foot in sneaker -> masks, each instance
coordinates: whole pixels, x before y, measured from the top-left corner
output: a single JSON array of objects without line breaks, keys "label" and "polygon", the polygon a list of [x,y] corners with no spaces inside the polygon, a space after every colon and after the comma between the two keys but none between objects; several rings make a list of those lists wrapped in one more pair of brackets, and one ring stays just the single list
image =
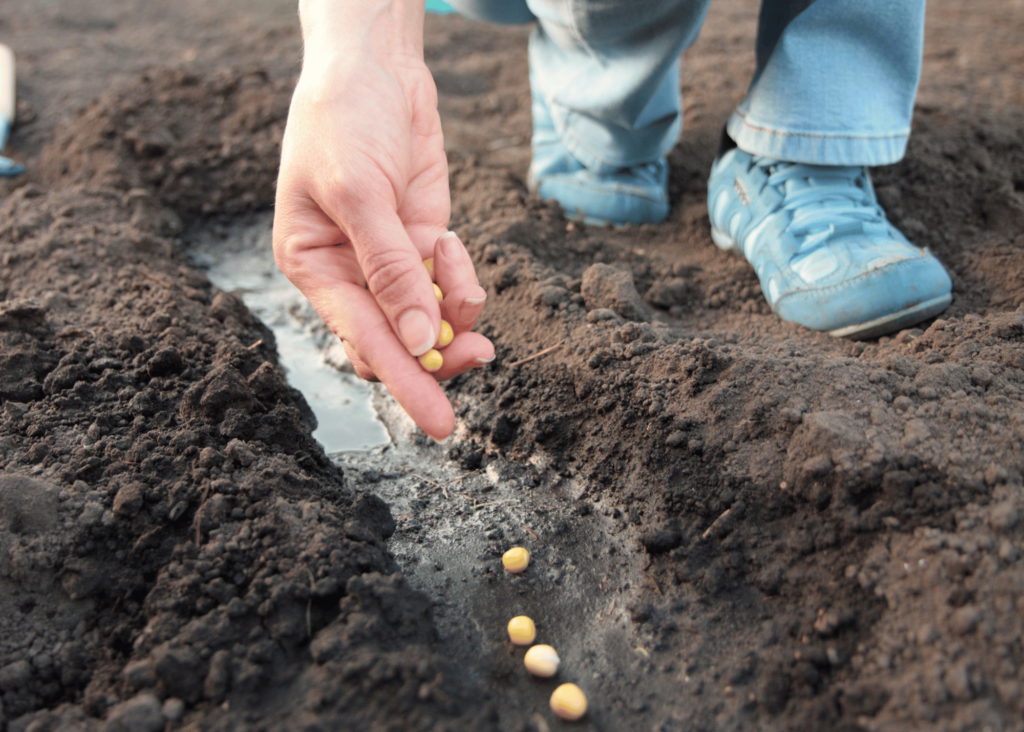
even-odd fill
[{"label": "foot in sneaker", "polygon": [[539,96],[534,95],[532,105],[533,122],[532,157],[528,180],[529,189],[545,200],[555,200],[561,204],[567,216],[590,224],[661,223],[669,213],[668,193],[668,165],[664,156],[653,162],[600,174],[588,169],[571,154],[560,139],[546,104]]},{"label": "foot in sneaker", "polygon": [[866,168],[804,165],[752,156],[735,147],[719,155],[711,169],[708,204],[713,240],[720,248],[739,252],[753,265],[771,309],[782,318],[835,336],[866,339],[902,329],[941,313],[951,302],[951,280],[941,264],[926,250],[914,246],[888,221],[876,198]]}]

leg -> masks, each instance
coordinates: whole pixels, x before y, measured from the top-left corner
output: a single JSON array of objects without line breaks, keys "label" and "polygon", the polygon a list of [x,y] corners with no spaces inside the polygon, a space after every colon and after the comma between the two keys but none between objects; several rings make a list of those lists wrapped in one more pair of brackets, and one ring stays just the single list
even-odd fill
[{"label": "leg", "polygon": [[924,0],[892,4],[881,0],[850,3],[837,0],[764,0],[757,48],[758,66],[749,94],[729,120],[726,138],[709,180],[709,212],[715,244],[740,252],[755,267],[765,296],[779,317],[838,336],[870,338],[903,328],[938,314],[951,303],[951,281],[940,263],[928,251],[916,248],[888,222],[875,197],[866,166],[899,161],[905,150],[922,53]]},{"label": "leg", "polygon": [[728,132],[741,148],[752,154],[795,162],[826,165],[885,165],[901,160],[905,150],[922,60],[925,0],[910,0],[894,3],[883,0],[867,0],[852,3],[844,0],[764,0],[761,11],[757,48],[758,68],[748,94],[729,120]]},{"label": "leg", "polygon": [[559,200],[570,216],[594,223],[658,223],[666,217],[669,210],[667,190],[668,169],[665,154],[675,145],[682,123],[678,56],[696,37],[709,0],[636,0],[632,2],[581,2],[577,0],[529,0],[539,22],[530,40],[530,62],[534,120],[533,157],[529,179],[530,187],[543,198]]},{"label": "leg", "polygon": [[660,222],[668,213],[666,153],[674,146],[682,124],[678,55],[695,39],[710,0],[517,0],[507,3],[500,0],[455,0],[452,5],[470,17],[505,22],[535,19],[539,22],[531,37],[529,52],[534,128],[530,187],[543,198],[559,200],[569,215],[593,222]]}]

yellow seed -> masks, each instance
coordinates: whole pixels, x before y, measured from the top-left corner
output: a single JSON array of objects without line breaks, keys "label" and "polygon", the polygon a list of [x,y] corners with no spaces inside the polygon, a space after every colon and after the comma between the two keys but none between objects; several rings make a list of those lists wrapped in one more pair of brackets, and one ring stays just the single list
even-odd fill
[{"label": "yellow seed", "polygon": [[529,564],[530,558],[530,554],[525,548],[519,547],[515,547],[505,552],[502,558],[503,565],[507,571],[517,574],[526,570]]},{"label": "yellow seed", "polygon": [[579,687],[571,683],[565,683],[556,688],[550,699],[550,706],[553,712],[561,718],[574,721],[584,716],[587,710],[587,700],[585,695]]},{"label": "yellow seed", "polygon": [[417,358],[424,369],[432,373],[440,370],[443,364],[443,358],[440,352],[434,349],[432,349]]},{"label": "yellow seed", "polygon": [[433,286],[436,298],[438,303],[442,302],[444,296],[441,290],[436,283]]},{"label": "yellow seed", "polygon": [[509,636],[512,643],[516,645],[528,645],[532,644],[536,636],[536,630],[535,625],[531,618],[524,616],[517,616],[510,620],[507,627]]},{"label": "yellow seed", "polygon": [[432,280],[434,279],[434,263],[433,258],[429,258],[425,260],[424,259],[423,263],[428,272],[429,275]]},{"label": "yellow seed", "polygon": [[443,348],[451,343],[454,337],[454,333],[451,325],[446,321],[442,319],[440,322],[440,333],[438,341],[438,348]]},{"label": "yellow seed", "polygon": [[557,673],[560,662],[560,660],[554,648],[548,645],[541,644],[532,646],[526,653],[524,657],[524,663],[527,669],[533,674],[539,677],[547,678],[553,676]]}]

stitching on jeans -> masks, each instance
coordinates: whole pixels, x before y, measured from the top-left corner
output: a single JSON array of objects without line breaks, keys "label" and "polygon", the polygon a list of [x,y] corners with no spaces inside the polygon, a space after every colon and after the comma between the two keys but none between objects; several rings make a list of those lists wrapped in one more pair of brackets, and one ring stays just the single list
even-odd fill
[{"label": "stitching on jeans", "polygon": [[749,122],[742,112],[737,109],[733,111],[741,120],[744,126],[754,131],[780,136],[795,137],[801,137],[825,139],[879,140],[884,140],[904,138],[909,137],[910,132],[900,133],[895,133],[887,135],[872,136],[862,135],[832,135],[809,133],[786,132],[756,125]]}]

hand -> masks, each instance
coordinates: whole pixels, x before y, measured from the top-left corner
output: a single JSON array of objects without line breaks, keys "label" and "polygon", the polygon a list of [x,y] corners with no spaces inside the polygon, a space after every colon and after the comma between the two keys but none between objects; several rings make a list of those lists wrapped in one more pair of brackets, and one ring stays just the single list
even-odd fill
[{"label": "hand", "polygon": [[[454,413],[438,382],[493,359],[493,344],[481,335],[470,332],[486,298],[464,245],[446,228],[450,213],[447,167],[434,83],[419,53],[373,41],[372,33],[366,42],[346,47],[307,41],[303,70],[293,98],[283,142],[274,226],[274,254],[279,267],[306,296],[333,332],[340,337],[359,376],[382,381],[415,422],[436,440],[444,439],[454,429]],[[444,368],[435,374],[427,373],[414,358],[435,346],[443,313],[457,335],[444,352]],[[423,259],[435,258],[435,275],[446,298],[439,309]]]}]

